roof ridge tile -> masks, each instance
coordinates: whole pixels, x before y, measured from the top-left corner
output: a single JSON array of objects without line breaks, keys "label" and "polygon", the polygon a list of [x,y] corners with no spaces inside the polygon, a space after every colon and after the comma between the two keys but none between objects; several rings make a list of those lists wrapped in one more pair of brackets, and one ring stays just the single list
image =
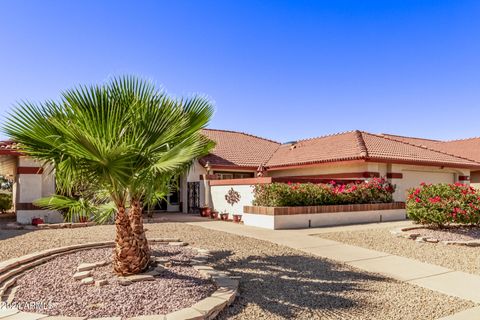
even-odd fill
[{"label": "roof ridge tile", "polygon": [[326,138],[336,136],[342,135],[350,133],[353,133],[359,130],[347,130],[349,131],[344,131],[335,133],[318,136],[314,137],[297,140],[296,143],[299,143],[313,140]]},{"label": "roof ridge tile", "polygon": [[277,141],[262,137],[251,134],[246,133],[241,131],[228,130],[218,129],[207,128],[203,128],[202,130],[215,131],[232,133],[241,134],[251,137],[267,141],[281,145],[281,143]]},{"label": "roof ridge tile", "polygon": [[357,140],[357,145],[360,151],[360,156],[364,158],[368,158],[368,150],[366,146],[365,142],[363,138],[363,132],[359,130],[355,130],[355,132]]}]

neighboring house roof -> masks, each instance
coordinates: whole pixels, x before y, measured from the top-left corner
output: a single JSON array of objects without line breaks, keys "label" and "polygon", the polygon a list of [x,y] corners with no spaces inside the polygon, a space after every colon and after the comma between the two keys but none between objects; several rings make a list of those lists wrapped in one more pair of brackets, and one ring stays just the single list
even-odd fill
[{"label": "neighboring house roof", "polygon": [[228,167],[241,167],[255,169],[260,165],[266,163],[273,153],[280,145],[280,143],[241,132],[223,130],[207,129],[203,129],[202,133],[210,139],[216,142],[216,146],[209,155],[208,155],[199,160],[204,165],[208,161],[213,167],[217,166]]},{"label": "neighboring house roof", "polygon": [[357,160],[376,161],[418,164],[421,165],[435,165],[455,167],[459,167],[480,168],[480,162],[473,161],[462,157],[409,142],[395,139],[390,136],[373,134],[357,130],[326,136],[299,141],[292,144],[282,145],[273,155],[267,163],[269,168],[332,162]]}]

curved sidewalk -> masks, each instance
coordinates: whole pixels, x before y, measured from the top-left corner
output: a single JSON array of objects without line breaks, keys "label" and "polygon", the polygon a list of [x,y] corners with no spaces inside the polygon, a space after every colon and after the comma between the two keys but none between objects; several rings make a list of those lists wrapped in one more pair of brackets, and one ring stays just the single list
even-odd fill
[{"label": "curved sidewalk", "polygon": [[[325,229],[279,230],[271,230],[217,221],[204,220],[200,222],[188,222],[190,224],[228,233],[255,238],[286,246],[321,257],[344,263],[359,269],[380,274],[397,280],[406,282],[480,304],[480,276],[453,270],[439,266],[422,262],[412,259],[350,245],[335,241],[313,236],[326,231]],[[455,320],[480,319],[480,306],[440,319],[444,320]],[[366,225],[327,228],[331,231],[351,228],[360,229],[367,229],[373,227],[385,227],[385,223]]]}]

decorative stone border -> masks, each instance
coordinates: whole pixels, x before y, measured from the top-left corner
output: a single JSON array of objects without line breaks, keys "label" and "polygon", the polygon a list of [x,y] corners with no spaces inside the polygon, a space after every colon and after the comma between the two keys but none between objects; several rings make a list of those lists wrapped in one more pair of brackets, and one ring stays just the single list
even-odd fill
[{"label": "decorative stone border", "polygon": [[390,231],[390,233],[398,237],[410,239],[414,240],[417,242],[422,243],[426,242],[431,243],[441,243],[445,245],[459,245],[472,247],[476,247],[480,246],[480,240],[471,240],[467,241],[457,240],[439,241],[441,240],[431,237],[421,236],[421,233],[412,232],[408,232],[417,229],[425,229],[425,226],[419,226],[417,227],[408,227],[395,229]]},{"label": "decorative stone border", "polygon": [[75,228],[79,228],[93,226],[98,225],[94,222],[90,221],[88,222],[63,223],[61,223],[49,224],[45,223],[37,225],[38,226],[33,225],[16,223],[17,222],[8,223],[3,227],[4,229],[17,230],[29,230],[50,229],[54,229]]},{"label": "decorative stone border", "polygon": [[[222,310],[233,302],[237,294],[239,283],[238,277],[231,277],[225,272],[216,270],[206,264],[206,262],[211,256],[210,252],[204,249],[192,248],[197,251],[197,255],[191,260],[191,265],[201,274],[212,280],[218,289],[210,296],[197,302],[193,306],[186,308],[167,314],[146,315],[128,318],[132,320],[210,320],[215,318]],[[19,319],[39,319],[49,317],[48,315],[21,311],[15,308],[7,307],[12,301],[16,288],[14,286],[18,278],[21,277],[23,272],[33,267],[41,264],[58,256],[82,250],[94,248],[113,247],[114,241],[105,241],[74,245],[44,250],[5,261],[0,263],[0,318],[12,316]],[[183,246],[187,244],[178,239],[168,238],[161,238],[159,239],[150,239],[149,242],[154,243],[163,243],[176,246]],[[61,316],[55,318],[67,320],[80,319],[77,317],[71,317]],[[121,317],[111,317],[107,319],[119,319]],[[89,318],[81,318],[86,320]]]}]

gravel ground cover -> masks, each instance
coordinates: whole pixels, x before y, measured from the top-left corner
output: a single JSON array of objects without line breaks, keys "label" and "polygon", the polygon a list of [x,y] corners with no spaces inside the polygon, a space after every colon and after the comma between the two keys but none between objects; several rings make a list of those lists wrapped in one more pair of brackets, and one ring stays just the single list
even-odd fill
[{"label": "gravel ground cover", "polygon": [[438,239],[440,241],[452,241],[450,240],[459,241],[463,241],[480,240],[480,228],[476,227],[449,227],[451,228],[439,229],[423,228],[411,230],[410,233],[418,233],[422,236]]},{"label": "gravel ground cover", "polygon": [[[473,303],[393,280],[374,274],[366,273],[342,264],[316,257],[272,243],[210,230],[190,225],[175,223],[157,223],[148,225],[147,237],[177,237],[193,246],[211,250],[214,255],[210,263],[216,269],[225,270],[242,277],[240,284],[240,295],[233,304],[219,315],[220,319],[382,319],[436,319],[474,306]],[[32,231],[0,231],[0,256],[0,260],[25,254],[36,250],[74,243],[114,239],[114,226],[98,226],[87,228]]]},{"label": "gravel ground cover", "polygon": [[[475,274],[480,274],[480,247],[472,247],[452,245],[447,245],[440,243],[419,243],[414,240],[396,237],[390,233],[391,227],[381,229],[375,229],[326,233],[318,234],[319,237],[384,252],[415,259],[420,261],[438,265],[458,271],[462,271]],[[409,232],[417,232],[417,228]],[[431,237],[436,238],[436,236]]]},{"label": "gravel ground cover", "polygon": [[[173,264],[153,281],[136,282],[126,286],[121,284],[118,278],[111,271],[111,264],[102,267],[98,267],[93,270],[93,279],[98,280],[107,280],[108,284],[101,287],[90,285],[82,285],[80,281],[72,279],[79,264],[103,261],[111,262],[112,250],[107,248],[84,250],[74,253],[58,257],[27,272],[17,281],[18,289],[15,295],[14,302],[21,306],[23,311],[30,312],[48,313],[49,315],[101,317],[116,316],[131,317],[140,315],[159,314],[164,314],[188,307],[200,300],[209,296],[216,289],[214,284],[209,280],[201,276],[188,262],[196,255],[192,249],[173,247],[166,245],[153,245],[152,250],[152,255],[166,257]],[[36,301],[40,307],[48,306],[48,310],[34,310],[30,307],[25,308],[31,301]]]}]

